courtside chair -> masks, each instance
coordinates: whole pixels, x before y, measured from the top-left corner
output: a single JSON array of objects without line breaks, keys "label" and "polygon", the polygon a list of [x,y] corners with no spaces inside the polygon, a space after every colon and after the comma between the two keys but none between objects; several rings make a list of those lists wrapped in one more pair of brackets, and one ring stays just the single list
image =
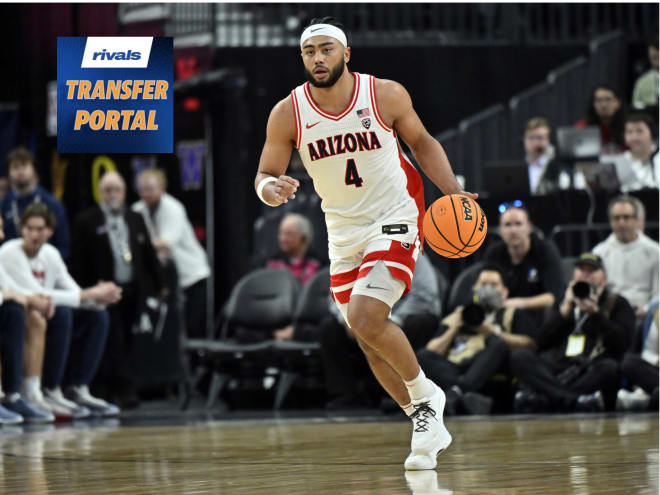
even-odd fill
[{"label": "courtside chair", "polygon": [[[320,342],[307,342],[291,340],[274,341],[273,346],[277,357],[280,374],[274,405],[274,409],[279,409],[294,383],[298,380],[306,388],[323,387],[322,374],[323,370],[319,352],[320,348]],[[305,325],[311,325],[318,326],[323,319],[330,314],[329,308],[330,298],[330,279],[329,266],[318,271],[304,286],[300,294],[294,317],[294,327]]]},{"label": "courtside chair", "polygon": [[443,307],[443,314],[446,315],[452,312],[457,306],[466,304],[470,302],[472,293],[472,288],[478,277],[479,272],[484,265],[484,262],[478,262],[471,265],[459,274],[452,285],[449,295],[447,307],[445,310]]},{"label": "courtside chair", "polygon": [[230,378],[243,377],[247,374],[266,376],[266,371],[273,363],[273,340],[267,340],[251,343],[240,342],[233,336],[240,327],[244,332],[257,331],[272,331],[292,324],[300,290],[300,286],[297,280],[287,269],[264,269],[254,270],[241,278],[233,288],[224,310],[224,322],[218,339],[210,339],[188,340],[187,351],[199,353],[213,371],[206,407],[211,407]]}]

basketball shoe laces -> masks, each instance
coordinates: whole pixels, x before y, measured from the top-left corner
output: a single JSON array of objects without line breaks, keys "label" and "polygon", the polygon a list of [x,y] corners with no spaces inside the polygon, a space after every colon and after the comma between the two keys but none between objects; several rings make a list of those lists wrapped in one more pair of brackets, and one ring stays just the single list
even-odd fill
[{"label": "basketball shoe laces", "polygon": [[425,402],[415,406],[415,412],[411,415],[414,425],[414,432],[424,432],[428,431],[429,422],[432,416],[435,420],[436,414],[434,409],[430,407],[429,402]]}]

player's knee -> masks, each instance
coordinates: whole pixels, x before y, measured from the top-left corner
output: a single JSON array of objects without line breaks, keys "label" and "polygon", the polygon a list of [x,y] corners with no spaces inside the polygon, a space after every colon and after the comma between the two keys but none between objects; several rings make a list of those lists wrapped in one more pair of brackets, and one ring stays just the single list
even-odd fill
[{"label": "player's knee", "polygon": [[358,306],[349,306],[348,317],[348,321],[351,328],[359,338],[367,344],[381,332],[384,320],[378,316]]},{"label": "player's knee", "polygon": [[32,335],[37,334],[44,334],[46,330],[47,326],[47,322],[45,318],[36,310],[33,309],[28,312],[26,319],[26,331]]}]

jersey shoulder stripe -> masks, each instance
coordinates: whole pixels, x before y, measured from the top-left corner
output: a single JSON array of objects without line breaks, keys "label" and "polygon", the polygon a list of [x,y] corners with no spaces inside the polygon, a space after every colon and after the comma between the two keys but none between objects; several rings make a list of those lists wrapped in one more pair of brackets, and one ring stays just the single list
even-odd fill
[{"label": "jersey shoulder stripe", "polygon": [[369,77],[370,87],[370,96],[372,105],[376,119],[379,124],[385,131],[390,132],[392,131],[392,128],[386,125],[380,114],[377,102],[375,87],[375,77],[370,75]]},{"label": "jersey shoulder stripe", "polygon": [[302,128],[301,123],[300,112],[298,103],[295,89],[291,91],[292,103],[293,108],[295,117],[296,127],[296,149],[300,149],[300,145],[302,133]]}]

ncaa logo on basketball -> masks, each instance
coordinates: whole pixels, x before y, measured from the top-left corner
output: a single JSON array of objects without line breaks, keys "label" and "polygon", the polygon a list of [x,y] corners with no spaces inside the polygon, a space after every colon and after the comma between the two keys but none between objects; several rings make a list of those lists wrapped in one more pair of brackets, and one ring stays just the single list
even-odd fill
[{"label": "ncaa logo on basketball", "polygon": [[464,219],[467,220],[472,220],[472,210],[469,199],[465,197],[461,197],[460,199],[463,207]]},{"label": "ncaa logo on basketball", "polygon": [[371,124],[371,122],[370,118],[366,118],[361,121],[363,126],[367,129],[369,129]]}]

